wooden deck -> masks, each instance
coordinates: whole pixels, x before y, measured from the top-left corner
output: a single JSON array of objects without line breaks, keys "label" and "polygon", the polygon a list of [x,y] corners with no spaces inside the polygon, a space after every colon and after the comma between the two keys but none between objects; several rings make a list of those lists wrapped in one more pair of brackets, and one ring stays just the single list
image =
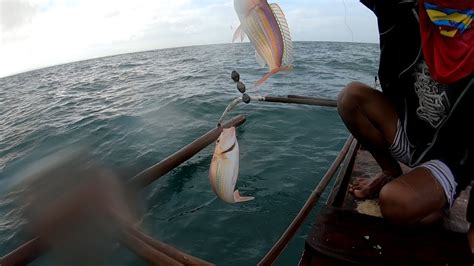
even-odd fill
[{"label": "wooden deck", "polygon": [[463,192],[457,200],[454,207],[442,222],[431,226],[415,227],[403,227],[391,225],[381,217],[377,199],[362,201],[357,200],[346,190],[349,183],[354,177],[364,177],[368,178],[381,171],[379,167],[369,152],[357,148],[353,154],[348,155],[341,167],[327,204],[317,216],[306,242],[300,265],[474,265],[465,232],[468,228],[464,213],[467,202],[468,194]]}]

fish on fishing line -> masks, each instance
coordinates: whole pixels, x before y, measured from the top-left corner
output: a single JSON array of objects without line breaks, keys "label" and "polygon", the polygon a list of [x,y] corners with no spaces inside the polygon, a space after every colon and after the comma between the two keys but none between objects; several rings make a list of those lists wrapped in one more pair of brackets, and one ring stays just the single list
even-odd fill
[{"label": "fish on fishing line", "polygon": [[234,33],[233,41],[240,39],[242,42],[246,35],[256,50],[255,54],[257,62],[261,67],[268,66],[269,72],[256,82],[257,87],[262,85],[268,78],[277,73],[283,71],[287,71],[292,69],[293,55],[293,45],[287,21],[283,12],[279,5],[275,3],[270,4],[265,0],[234,0],[234,7],[241,23]]},{"label": "fish on fishing line", "polygon": [[254,197],[241,196],[238,190],[234,191],[239,173],[239,147],[236,136],[236,130],[234,126],[230,128],[224,128],[216,143],[215,150],[212,159],[209,174],[209,179],[212,189],[219,198],[228,203],[246,202],[254,199]]}]

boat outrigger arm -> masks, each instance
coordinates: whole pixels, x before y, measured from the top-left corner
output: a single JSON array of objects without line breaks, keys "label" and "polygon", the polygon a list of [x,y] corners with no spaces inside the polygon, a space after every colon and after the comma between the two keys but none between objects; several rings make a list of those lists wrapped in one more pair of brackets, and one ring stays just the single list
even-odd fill
[{"label": "boat outrigger arm", "polygon": [[232,101],[231,102],[224,111],[220,118],[218,122],[218,128],[221,124],[227,114],[232,110],[239,104],[243,102],[247,104],[252,101],[263,102],[283,103],[296,104],[301,104],[318,106],[329,107],[337,107],[337,101],[330,99],[325,99],[312,97],[293,95],[289,95],[285,97],[267,96],[251,96],[246,93],[246,87],[244,83],[240,81],[240,75],[237,71],[233,71],[231,75],[232,79],[237,83],[237,89],[242,93],[242,97],[237,98]]}]

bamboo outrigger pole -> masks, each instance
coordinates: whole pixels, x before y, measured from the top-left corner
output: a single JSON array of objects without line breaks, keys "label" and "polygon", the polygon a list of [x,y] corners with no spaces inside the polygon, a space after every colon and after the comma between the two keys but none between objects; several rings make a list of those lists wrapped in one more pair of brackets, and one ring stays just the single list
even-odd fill
[{"label": "bamboo outrigger pole", "polygon": [[125,228],[124,232],[125,236],[130,236],[136,238],[155,249],[183,265],[195,265],[208,266],[213,264],[196,257],[192,256],[181,251],[177,249],[172,246],[162,242],[154,239],[144,233],[138,228],[134,226],[130,225],[123,228]]},{"label": "bamboo outrigger pole", "polygon": [[225,118],[228,113],[232,110],[239,104],[243,102],[247,104],[252,101],[265,102],[279,103],[294,104],[300,104],[317,106],[328,107],[337,107],[337,101],[329,99],[326,99],[310,97],[293,95],[289,95],[288,97],[262,96],[250,96],[247,94],[243,93],[242,97],[237,98],[232,101],[231,102],[224,111],[220,118],[218,122],[218,126],[220,126],[222,122]]},{"label": "bamboo outrigger pole", "polygon": [[343,147],[341,151],[328,170],[311,194],[301,209],[292,222],[271,249],[257,265],[271,265],[286,247],[291,239],[295,234],[318,201],[343,160],[348,153],[350,149],[355,149],[357,142],[352,136],[350,136]]},{"label": "bamboo outrigger pole", "polygon": [[26,265],[30,263],[43,254],[46,250],[46,246],[41,241],[40,237],[36,237],[28,241],[23,244],[11,252],[0,259],[0,265]]},{"label": "bamboo outrigger pole", "polygon": [[337,107],[337,102],[336,100],[311,97],[306,96],[290,95],[286,97],[265,96],[251,95],[246,94],[246,87],[244,83],[240,81],[240,74],[234,70],[231,74],[232,80],[237,84],[237,88],[240,93],[242,93],[242,96],[233,100],[226,108],[218,121],[218,126],[220,126],[226,115],[238,105],[242,102],[248,104],[252,101],[267,102],[279,103],[296,104],[301,104],[317,106],[328,107]]},{"label": "bamboo outrigger pole", "polygon": [[289,95],[286,97],[281,97],[265,96],[261,98],[263,99],[256,99],[260,101],[279,103],[282,103],[301,104],[318,106],[329,107],[337,107],[337,103],[335,100],[318,98],[302,96],[293,95]]},{"label": "bamboo outrigger pole", "polygon": [[184,264],[180,262],[169,256],[160,250],[155,248],[144,241],[137,236],[125,230],[122,234],[121,238],[121,242],[125,244],[129,249],[139,257],[146,261],[148,265],[159,266],[159,265],[176,266],[183,266]]},{"label": "bamboo outrigger pole", "polygon": [[213,142],[217,140],[223,128],[233,127],[237,127],[244,123],[246,119],[242,116],[237,116],[220,127],[217,127],[194,141],[168,157],[156,164],[141,172],[131,179],[129,183],[137,187],[144,187],[148,185],[181,164],[186,161]]}]

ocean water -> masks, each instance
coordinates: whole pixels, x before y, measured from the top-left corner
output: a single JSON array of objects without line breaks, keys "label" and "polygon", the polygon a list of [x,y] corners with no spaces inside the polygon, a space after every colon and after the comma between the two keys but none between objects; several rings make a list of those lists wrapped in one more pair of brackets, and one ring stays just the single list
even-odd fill
[{"label": "ocean water", "polygon": [[[124,181],[159,161],[213,128],[228,103],[240,95],[230,77],[231,70],[239,70],[243,82],[250,85],[266,73],[266,69],[257,66],[250,43],[175,48],[120,55],[78,62],[41,69],[0,79],[0,188],[0,255],[6,254],[27,239],[23,231],[23,223],[17,216],[11,199],[7,196],[8,188],[21,171],[55,148],[77,143],[88,144],[94,158],[104,163]],[[255,265],[271,247],[292,220],[340,150],[348,133],[334,108],[268,103],[253,103],[238,107],[227,118],[242,114],[248,119],[237,131],[240,148],[240,175],[237,185],[243,195],[255,195],[255,200],[247,203],[230,205],[216,199],[208,182],[208,170],[214,146],[210,146],[188,161],[151,185],[144,192],[146,211],[143,217],[144,228],[151,236],[191,254],[220,265]],[[373,85],[378,65],[378,44],[314,42],[295,42],[294,71],[274,75],[262,88],[248,93],[263,95],[281,95],[294,94],[335,99],[339,91],[350,81],[361,81]],[[314,216],[330,192],[326,191],[317,207],[277,262],[277,265],[295,265],[299,259]],[[111,265],[147,265],[122,246],[116,246]],[[52,265],[43,256],[31,265]]]}]

